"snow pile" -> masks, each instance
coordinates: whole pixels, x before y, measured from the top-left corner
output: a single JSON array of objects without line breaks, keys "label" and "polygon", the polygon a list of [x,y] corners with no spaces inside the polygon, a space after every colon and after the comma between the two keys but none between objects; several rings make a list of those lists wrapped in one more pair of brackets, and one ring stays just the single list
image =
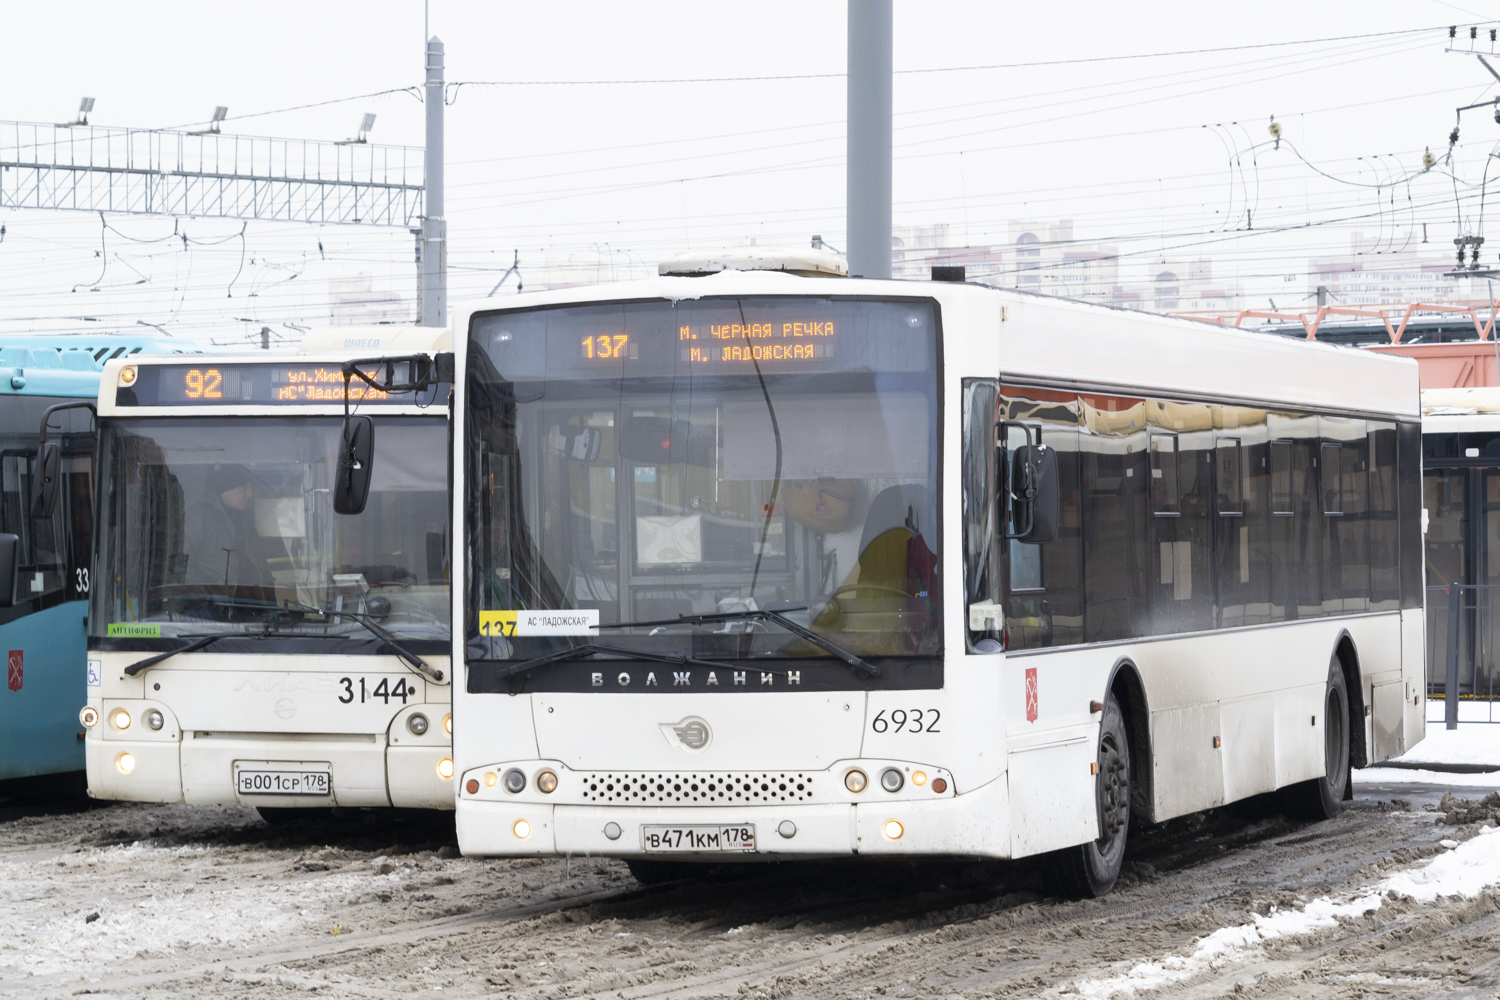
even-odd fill
[{"label": "snow pile", "polygon": [[[1446,729],[1443,721],[1442,704],[1436,701],[1437,712],[1429,711],[1425,738],[1399,758],[1401,761],[1490,765],[1500,770],[1500,726],[1485,723],[1490,709],[1489,703],[1460,702],[1460,726],[1453,730]],[[1496,721],[1500,723],[1500,706],[1497,706]]]},{"label": "snow pile", "polygon": [[1083,981],[1075,985],[1076,994],[1100,1000],[1155,989],[1233,963],[1244,963],[1262,957],[1261,944],[1272,940],[1305,934],[1337,926],[1341,919],[1357,918],[1381,908],[1385,894],[1397,894],[1428,903],[1441,896],[1474,897],[1500,879],[1500,831],[1486,826],[1479,835],[1421,866],[1397,873],[1346,901],[1323,896],[1304,905],[1303,909],[1273,910],[1269,915],[1252,914],[1252,923],[1219,929],[1199,940],[1191,954],[1140,963],[1118,977]]}]

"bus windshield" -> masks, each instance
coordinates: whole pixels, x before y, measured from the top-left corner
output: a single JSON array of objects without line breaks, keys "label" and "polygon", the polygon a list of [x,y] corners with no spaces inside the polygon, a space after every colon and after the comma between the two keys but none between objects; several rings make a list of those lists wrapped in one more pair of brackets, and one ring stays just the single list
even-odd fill
[{"label": "bus windshield", "polygon": [[[358,616],[399,637],[440,640],[448,636],[446,419],[430,417],[375,417],[375,468],[368,503],[360,515],[335,515],[330,497],[342,424],[338,417],[227,417],[106,420],[101,427],[101,531],[90,625],[93,637],[147,639],[223,632],[334,635],[370,639]],[[310,650],[347,652],[341,645],[315,644]]]},{"label": "bus windshield", "polygon": [[[842,300],[810,297],[628,302],[477,315],[471,330],[466,416],[468,570],[465,621],[469,659],[517,661],[589,641],[649,653],[727,660],[763,657],[828,658],[832,653],[759,612],[774,611],[857,656],[929,656],[939,652],[937,313],[931,300]],[[714,615],[713,622],[679,622],[692,615]]]}]

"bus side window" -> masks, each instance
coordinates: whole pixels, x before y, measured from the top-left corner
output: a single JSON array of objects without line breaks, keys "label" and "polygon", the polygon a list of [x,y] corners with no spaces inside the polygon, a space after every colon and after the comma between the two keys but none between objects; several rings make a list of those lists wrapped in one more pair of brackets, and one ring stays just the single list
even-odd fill
[{"label": "bus side window", "polygon": [[1294,515],[1292,481],[1293,451],[1293,442],[1289,440],[1275,440],[1270,443],[1271,487],[1271,515],[1289,516]]},{"label": "bus side window", "polygon": [[1216,445],[1216,475],[1217,513],[1222,516],[1242,516],[1244,512],[1242,483],[1243,471],[1240,438],[1218,438]]},{"label": "bus side window", "polygon": [[971,644],[999,632],[1002,623],[998,620],[999,576],[997,558],[999,547],[997,527],[999,497],[997,493],[997,422],[998,381],[990,379],[966,379],[964,383],[963,474],[964,567],[965,599],[970,610],[969,625]]},{"label": "bus side window", "polygon": [[1319,480],[1324,514],[1332,516],[1343,515],[1342,488],[1342,445],[1326,442],[1321,445],[1319,464]]},{"label": "bus side window", "polygon": [[1152,431],[1149,446],[1151,464],[1150,468],[1152,508],[1155,515],[1173,517],[1180,515],[1180,501],[1178,459],[1178,439],[1176,434]]}]

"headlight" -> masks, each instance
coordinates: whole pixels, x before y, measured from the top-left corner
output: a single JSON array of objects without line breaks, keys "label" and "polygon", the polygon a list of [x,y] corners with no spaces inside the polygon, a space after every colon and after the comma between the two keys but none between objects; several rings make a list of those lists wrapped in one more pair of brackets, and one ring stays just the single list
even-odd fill
[{"label": "headlight", "polygon": [[451,779],[454,774],[454,765],[452,759],[444,757],[439,761],[436,768],[437,772],[442,779],[447,780]]},{"label": "headlight", "polygon": [[552,770],[543,770],[537,775],[536,782],[538,789],[544,793],[550,793],[554,791],[558,784],[558,777]]},{"label": "headlight", "polygon": [[493,787],[497,784],[498,778],[495,772],[485,772],[483,776],[483,782],[486,787]]},{"label": "headlight", "polygon": [[429,722],[426,716],[418,713],[409,717],[407,724],[407,729],[415,736],[422,736],[429,730]]},{"label": "headlight", "polygon": [[116,708],[110,715],[110,721],[112,726],[119,730],[127,730],[131,724],[131,717],[129,711],[123,708]]},{"label": "headlight", "polygon": [[451,737],[453,731],[452,722],[452,716],[450,712],[443,717],[442,724],[445,733]]},{"label": "headlight", "polygon": [[115,766],[120,773],[128,775],[132,772],[135,766],[135,761],[133,755],[128,752],[123,752],[118,754],[115,760]]},{"label": "headlight", "polygon": [[517,794],[524,790],[527,784],[527,779],[523,772],[517,769],[511,769],[505,773],[503,780],[505,790],[513,794]]},{"label": "headlight", "polygon": [[880,780],[882,788],[888,792],[894,793],[900,790],[905,782],[904,776],[900,770],[895,768],[887,768],[882,772]]},{"label": "headlight", "polygon": [[158,731],[162,729],[164,725],[164,715],[159,709],[150,709],[145,713],[144,720],[149,729],[154,731]]},{"label": "headlight", "polygon": [[79,720],[82,725],[89,729],[93,728],[99,722],[99,712],[92,706],[86,706],[79,712]]},{"label": "headlight", "polygon": [[857,794],[862,792],[867,787],[867,777],[863,771],[857,769],[853,769],[846,773],[844,781],[847,789],[851,792]]}]

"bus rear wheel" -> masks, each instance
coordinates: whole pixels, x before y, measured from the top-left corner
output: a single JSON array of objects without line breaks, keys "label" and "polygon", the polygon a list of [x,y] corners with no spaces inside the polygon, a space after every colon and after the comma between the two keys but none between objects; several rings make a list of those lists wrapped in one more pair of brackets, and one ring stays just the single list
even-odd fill
[{"label": "bus rear wheel", "polygon": [[1350,720],[1348,692],[1340,660],[1336,652],[1331,660],[1324,702],[1324,771],[1323,776],[1283,788],[1279,794],[1283,811],[1294,817],[1316,821],[1330,819],[1338,815],[1350,781]]},{"label": "bus rear wheel", "polygon": [[1096,790],[1100,837],[1092,842],[1055,852],[1050,859],[1052,881],[1057,892],[1076,898],[1097,898],[1111,891],[1122,869],[1130,820],[1131,782],[1129,737],[1123,713],[1112,693],[1106,701],[1101,722],[1098,750],[1099,769]]}]

